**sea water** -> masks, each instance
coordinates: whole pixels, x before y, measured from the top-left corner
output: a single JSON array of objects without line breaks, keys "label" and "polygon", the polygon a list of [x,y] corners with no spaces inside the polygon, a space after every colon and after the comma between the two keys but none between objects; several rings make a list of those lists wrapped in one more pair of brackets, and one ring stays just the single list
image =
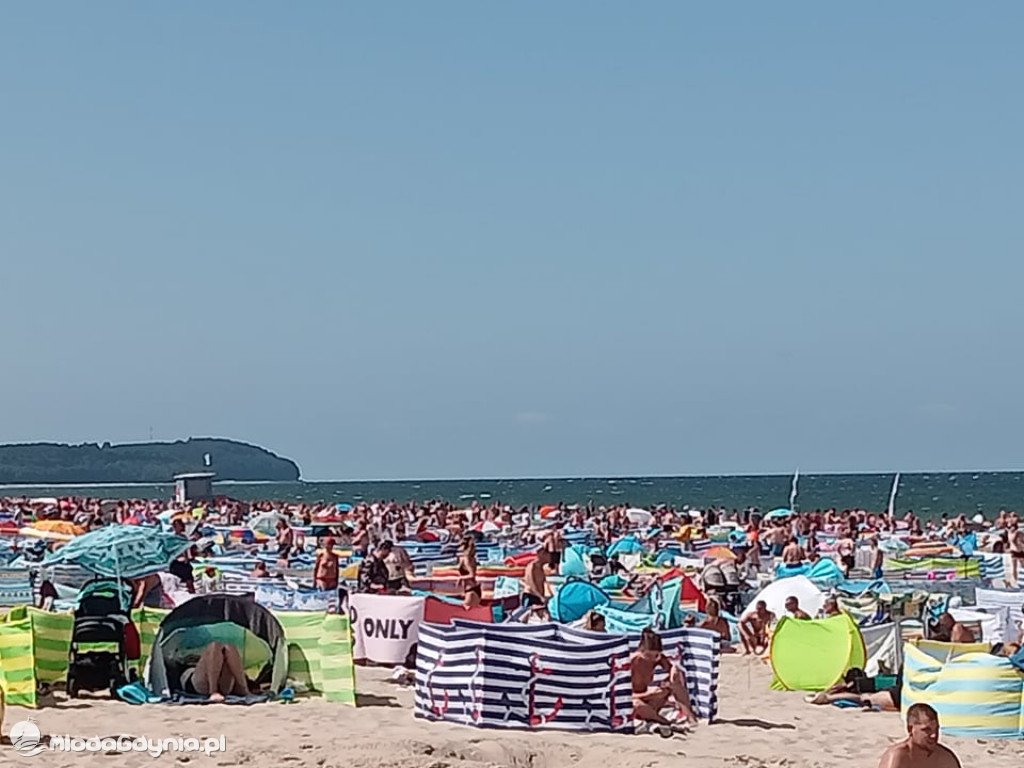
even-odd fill
[{"label": "sea water", "polygon": [[[215,483],[215,492],[242,500],[270,499],[306,503],[353,503],[386,500],[399,501],[443,499],[464,507],[476,501],[486,505],[499,502],[517,507],[559,503],[602,506],[623,505],[646,507],[662,504],[703,508],[713,505],[739,509],[754,506],[764,511],[788,505],[792,477],[787,475],[715,476],[437,480],[268,483]],[[902,474],[894,508],[901,514],[911,509],[923,516],[982,512],[991,517],[1002,509],[1024,510],[1024,472],[941,472]],[[861,508],[878,511],[886,509],[893,480],[893,474],[832,474],[799,476],[796,506],[800,510]],[[21,488],[0,486],[0,496],[27,495],[37,497],[78,495],[112,499],[129,498],[169,499],[173,493],[172,485],[98,485],[94,486]]]}]

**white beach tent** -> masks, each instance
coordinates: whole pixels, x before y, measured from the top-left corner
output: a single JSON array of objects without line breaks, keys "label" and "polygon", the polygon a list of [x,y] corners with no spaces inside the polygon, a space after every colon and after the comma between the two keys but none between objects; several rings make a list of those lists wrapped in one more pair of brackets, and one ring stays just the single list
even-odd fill
[{"label": "white beach tent", "polygon": [[811,616],[815,616],[824,604],[825,596],[823,592],[816,587],[812,581],[802,574],[777,580],[769,584],[756,595],[741,615],[746,616],[754,612],[757,602],[762,600],[767,604],[767,608],[778,617],[786,616],[785,603],[787,598],[792,596],[797,598],[801,609]]}]

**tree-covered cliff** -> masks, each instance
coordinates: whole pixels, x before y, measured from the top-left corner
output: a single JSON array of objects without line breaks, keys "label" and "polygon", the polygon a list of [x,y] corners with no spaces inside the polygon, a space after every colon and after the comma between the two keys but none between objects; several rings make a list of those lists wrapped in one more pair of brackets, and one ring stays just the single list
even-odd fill
[{"label": "tree-covered cliff", "polygon": [[[295,462],[278,456],[261,447],[231,440],[211,438],[194,438],[189,440],[167,443],[155,442],[112,445],[108,443],[72,445],[44,443],[0,445],[0,484],[60,484],[170,482],[175,474],[199,471],[216,472],[216,480],[253,481],[297,481],[301,472]],[[204,457],[209,454],[212,464],[207,468]]]}]

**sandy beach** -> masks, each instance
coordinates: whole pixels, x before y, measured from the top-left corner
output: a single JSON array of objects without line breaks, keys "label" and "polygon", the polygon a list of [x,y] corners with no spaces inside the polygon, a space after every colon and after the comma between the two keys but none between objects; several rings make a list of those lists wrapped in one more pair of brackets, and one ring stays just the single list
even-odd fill
[{"label": "sandy beach", "polygon": [[[412,690],[389,683],[383,669],[359,669],[360,706],[356,710],[310,698],[288,705],[277,703],[247,707],[150,705],[137,707],[101,699],[67,701],[58,693],[55,705],[34,711],[8,707],[3,730],[6,736],[13,724],[32,714],[44,734],[168,737],[177,735],[226,738],[226,754],[162,755],[157,764],[197,764],[229,767],[360,768],[389,765],[398,768],[481,768],[488,766],[535,768],[614,764],[619,768],[653,768],[686,764],[712,767],[730,765],[801,768],[875,766],[882,750],[902,736],[903,728],[898,716],[807,705],[802,693],[770,691],[770,671],[761,661],[731,655],[723,659],[720,718],[713,726],[701,725],[695,732],[665,740],[660,737],[487,730],[419,720],[412,715]],[[48,753],[24,759],[8,744],[0,748],[3,764],[39,764],[85,768],[118,768],[152,760],[139,754]],[[948,739],[944,740],[970,768],[1001,768],[1024,760],[1024,742]]]}]

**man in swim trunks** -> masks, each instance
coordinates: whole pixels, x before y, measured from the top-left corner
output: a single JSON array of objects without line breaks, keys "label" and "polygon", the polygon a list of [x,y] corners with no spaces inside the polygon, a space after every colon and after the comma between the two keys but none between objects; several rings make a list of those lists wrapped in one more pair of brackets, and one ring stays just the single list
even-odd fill
[{"label": "man in swim trunks", "polygon": [[788,537],[788,533],[784,525],[774,525],[768,533],[768,537],[771,547],[771,553],[772,557],[777,558],[782,556],[785,548]]},{"label": "man in swim trunks", "polygon": [[775,615],[767,609],[767,603],[762,600],[757,602],[754,612],[742,618],[739,623],[740,636],[744,647],[744,653],[748,655],[752,653],[758,655],[763,654],[768,645],[767,632],[769,627],[775,620]]},{"label": "man in swim trunks", "polygon": [[547,600],[547,587],[545,567],[550,563],[550,551],[543,547],[537,554],[534,560],[526,566],[523,582],[522,604],[532,607],[545,605]]},{"label": "man in swim trunks", "polygon": [[1024,530],[1020,529],[1018,516],[1014,513],[1009,516],[1007,526],[1008,544],[1008,548],[1011,558],[1012,580],[1019,585],[1019,572],[1022,565],[1024,565]]},{"label": "man in swim trunks", "polygon": [[[650,627],[643,629],[637,651],[630,658],[633,698],[633,716],[635,720],[660,726],[669,726],[681,719],[692,724],[699,722],[692,709],[682,671],[663,654],[661,637]],[[657,685],[653,683],[656,669],[661,669],[668,673],[668,679]],[[675,717],[671,720],[661,714],[661,710],[671,703],[675,705]],[[666,734],[659,730],[662,736]]]},{"label": "man in swim trunks", "polygon": [[883,754],[879,763],[879,768],[961,768],[961,764],[955,753],[939,743],[939,721],[937,712],[929,705],[917,702],[908,708],[906,719],[908,738],[888,748]]},{"label": "man in swim trunks", "polygon": [[783,550],[782,555],[783,563],[788,566],[799,566],[808,558],[804,550],[800,545],[796,537],[791,537],[788,543]]},{"label": "man in swim trunks", "polygon": [[845,577],[848,579],[855,566],[855,553],[856,545],[853,538],[853,531],[848,529],[844,531],[842,536],[837,543],[837,554]]},{"label": "man in swim trunks", "polygon": [[338,589],[339,579],[339,559],[337,554],[334,550],[335,540],[332,536],[327,536],[324,542],[324,549],[318,554],[314,567],[314,584],[317,589],[327,591],[333,591]]}]

